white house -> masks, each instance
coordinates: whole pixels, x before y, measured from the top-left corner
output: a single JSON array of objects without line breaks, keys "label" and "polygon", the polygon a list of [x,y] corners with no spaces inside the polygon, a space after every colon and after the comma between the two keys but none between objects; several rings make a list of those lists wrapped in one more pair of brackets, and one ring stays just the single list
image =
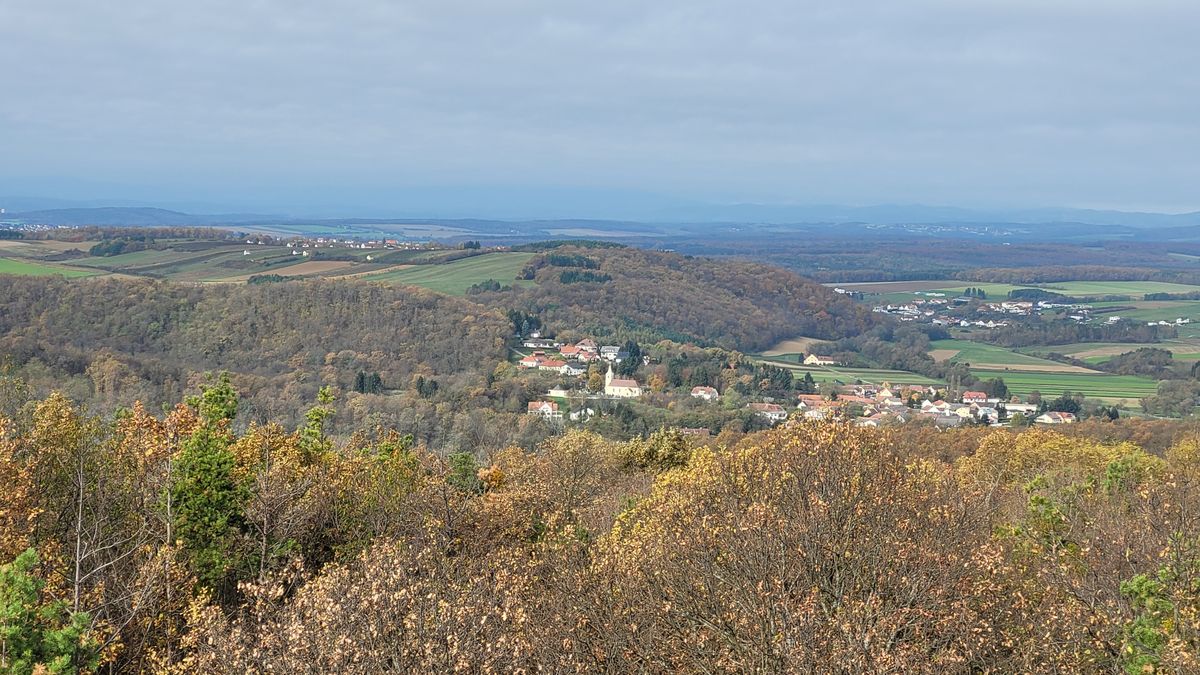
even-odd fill
[{"label": "white house", "polygon": [[787,410],[778,404],[768,403],[750,403],[747,407],[759,415],[768,419],[773,423],[777,423],[786,420],[788,415]]},{"label": "white house", "polygon": [[528,403],[527,414],[539,416],[548,421],[561,421],[563,416],[558,404],[550,401],[536,401]]},{"label": "white house", "polygon": [[1007,411],[1010,415],[1019,413],[1026,415],[1037,411],[1039,407],[1038,405],[1030,403],[1007,403],[1005,406]]},{"label": "white house", "polygon": [[841,364],[837,361],[825,357],[819,356],[815,354],[808,354],[803,362],[805,365],[828,366],[836,366]]},{"label": "white house", "polygon": [[1065,412],[1049,411],[1035,418],[1035,423],[1046,424],[1068,424],[1076,422],[1076,417],[1074,414]]},{"label": "white house", "polygon": [[708,401],[712,401],[719,398],[719,394],[715,388],[708,386],[695,386],[691,391],[691,396],[694,398],[700,398]]},{"label": "white house", "polygon": [[579,376],[585,374],[588,369],[581,364],[566,363],[558,370],[561,374],[569,376]]}]

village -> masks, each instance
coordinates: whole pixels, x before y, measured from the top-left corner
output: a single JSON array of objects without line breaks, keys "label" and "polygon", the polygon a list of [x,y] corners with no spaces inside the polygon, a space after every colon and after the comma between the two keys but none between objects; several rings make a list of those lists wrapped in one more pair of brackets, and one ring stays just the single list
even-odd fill
[{"label": "village", "polygon": [[[855,425],[868,427],[925,422],[941,429],[969,425],[1007,426],[1031,423],[1053,425],[1077,422],[1073,413],[1046,411],[1039,401],[1023,401],[1017,396],[998,398],[981,391],[956,392],[934,386],[894,383],[823,384],[820,391],[788,392],[788,397],[774,396],[749,397],[736,391],[730,396],[711,385],[697,385],[666,392],[661,385],[653,388],[643,385],[633,374],[653,364],[651,354],[632,354],[618,345],[602,345],[590,337],[569,344],[534,333],[520,341],[522,346],[533,351],[515,362],[521,371],[557,374],[561,381],[527,404],[526,413],[554,424],[584,423],[596,416],[602,402],[638,400],[642,404],[676,407],[681,399],[714,406],[732,403],[770,427],[791,420],[850,419]],[[808,353],[802,363],[811,366],[837,366],[837,362],[823,356]],[[687,434],[704,434],[707,430],[696,428],[680,428]],[[638,360],[636,367],[626,365],[630,357]]]}]

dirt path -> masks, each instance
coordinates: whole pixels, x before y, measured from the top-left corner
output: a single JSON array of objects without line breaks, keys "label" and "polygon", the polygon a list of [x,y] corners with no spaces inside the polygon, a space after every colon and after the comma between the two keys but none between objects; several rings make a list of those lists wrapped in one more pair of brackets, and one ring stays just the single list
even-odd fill
[{"label": "dirt path", "polygon": [[961,350],[949,349],[934,349],[929,352],[929,355],[936,361],[941,362],[949,360],[958,354]]},{"label": "dirt path", "polygon": [[787,354],[794,354],[807,353],[812,346],[824,342],[824,341],[814,338],[799,336],[794,338],[783,340],[762,353],[763,356],[779,356]]},{"label": "dirt path", "polygon": [[1058,373],[1099,374],[1100,371],[1067,364],[1050,363],[1044,364],[1005,364],[979,363],[971,362],[971,369],[994,371],[1033,372]]}]

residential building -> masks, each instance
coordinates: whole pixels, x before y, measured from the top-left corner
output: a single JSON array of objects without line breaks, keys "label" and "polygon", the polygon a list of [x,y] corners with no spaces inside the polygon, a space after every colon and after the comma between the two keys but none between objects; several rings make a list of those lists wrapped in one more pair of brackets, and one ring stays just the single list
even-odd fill
[{"label": "residential building", "polygon": [[1053,411],[1049,411],[1036,417],[1034,421],[1041,424],[1069,424],[1077,421],[1076,416],[1072,413]]},{"label": "residential building", "polygon": [[788,416],[787,410],[778,404],[770,403],[750,403],[747,407],[757,414],[769,420],[773,423],[777,423],[786,420]]},{"label": "residential building", "polygon": [[695,386],[691,391],[691,396],[695,398],[700,398],[709,401],[715,400],[720,396],[715,388],[708,386]]}]

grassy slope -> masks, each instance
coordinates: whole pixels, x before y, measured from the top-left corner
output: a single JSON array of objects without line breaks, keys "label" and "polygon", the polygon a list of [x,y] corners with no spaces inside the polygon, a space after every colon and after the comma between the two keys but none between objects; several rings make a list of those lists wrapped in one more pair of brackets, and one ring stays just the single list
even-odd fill
[{"label": "grassy slope", "polygon": [[462,295],[473,284],[492,279],[504,285],[513,285],[517,274],[535,253],[491,253],[437,265],[418,265],[382,274],[366,276],[367,280],[419,286],[443,293]]},{"label": "grassy slope", "polygon": [[933,349],[944,350],[957,350],[958,352],[951,360],[955,362],[964,362],[972,364],[1037,366],[1042,365],[1053,368],[1061,365],[1054,362],[1032,356],[1011,351],[1002,347],[966,340],[945,340],[933,341],[931,345]]},{"label": "grassy slope", "polygon": [[9,258],[0,258],[0,274],[8,274],[30,276],[38,276],[61,275],[69,278],[91,276],[98,273],[86,270],[75,269],[53,265],[13,259]]}]

